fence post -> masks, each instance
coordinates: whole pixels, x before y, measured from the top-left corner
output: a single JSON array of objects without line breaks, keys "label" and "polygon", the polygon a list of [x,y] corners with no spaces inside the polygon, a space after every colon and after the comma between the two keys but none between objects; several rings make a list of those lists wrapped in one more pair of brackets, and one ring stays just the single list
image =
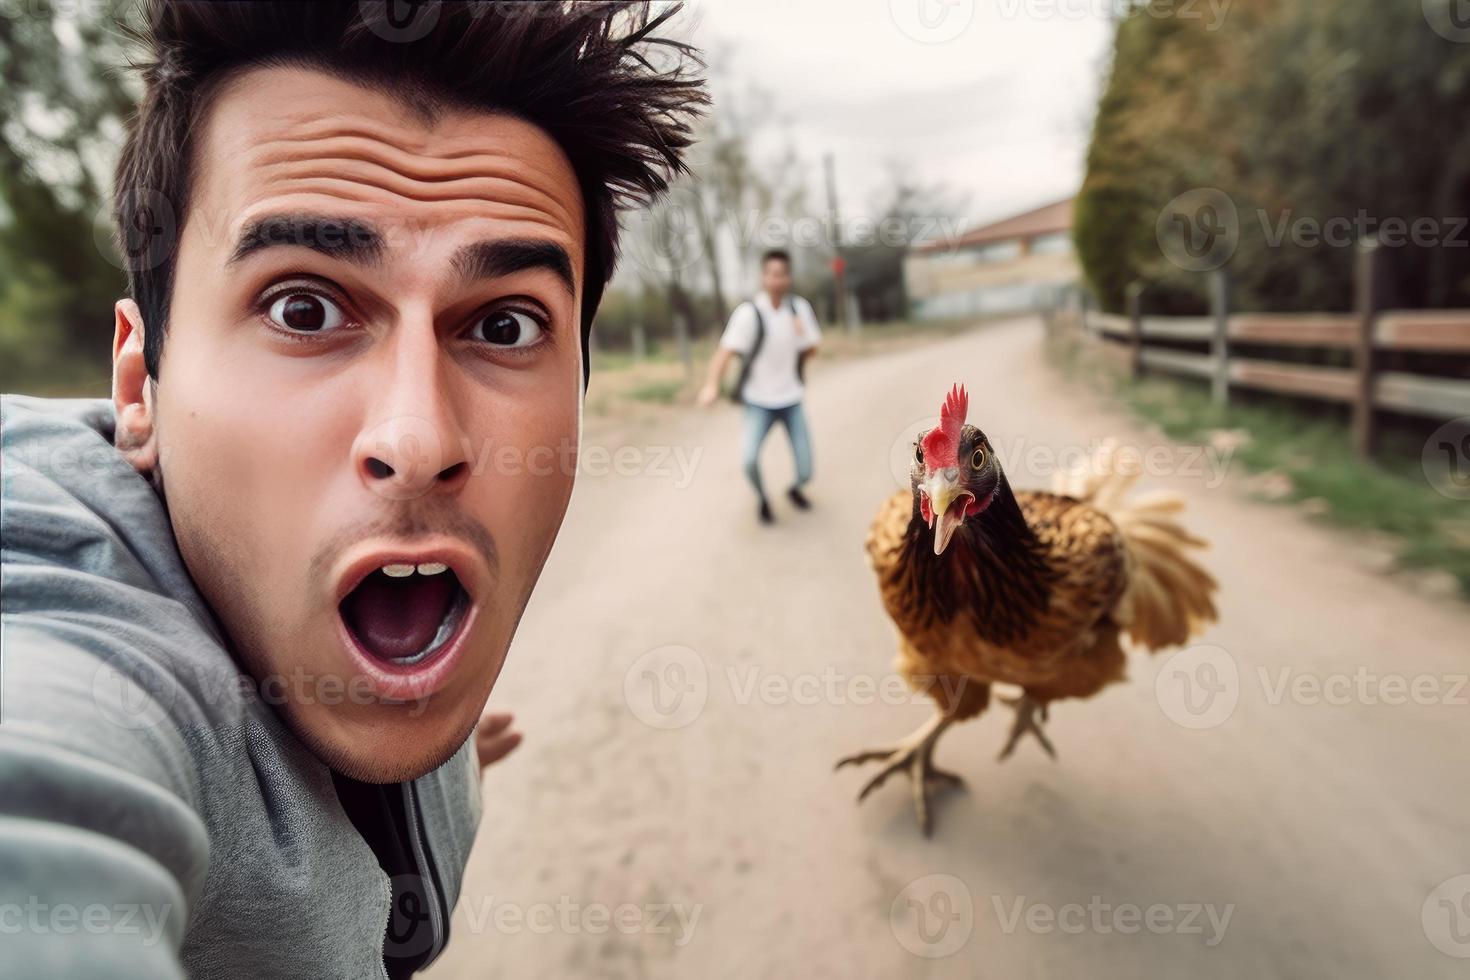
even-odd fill
[{"label": "fence post", "polygon": [[1142,324],[1141,299],[1144,287],[1141,282],[1136,281],[1129,284],[1126,291],[1127,310],[1130,324],[1129,342],[1130,346],[1130,376],[1136,380],[1142,373]]},{"label": "fence post", "polygon": [[1211,308],[1214,319],[1214,331],[1212,345],[1214,361],[1212,380],[1212,398],[1215,405],[1222,408],[1227,407],[1229,402],[1228,324],[1230,312],[1229,277],[1226,268],[1220,268],[1211,273]]},{"label": "fence post", "polygon": [[1378,242],[1373,237],[1360,241],[1355,269],[1355,311],[1359,318],[1357,340],[1354,351],[1354,368],[1356,376],[1355,395],[1353,406],[1353,444],[1356,455],[1363,460],[1371,459],[1376,449],[1377,435],[1374,405],[1375,381],[1374,329],[1381,302],[1380,275],[1381,256]]}]

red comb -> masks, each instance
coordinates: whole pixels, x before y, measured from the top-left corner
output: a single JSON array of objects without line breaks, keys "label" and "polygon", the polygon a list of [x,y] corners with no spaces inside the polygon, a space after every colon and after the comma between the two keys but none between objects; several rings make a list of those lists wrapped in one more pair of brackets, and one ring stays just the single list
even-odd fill
[{"label": "red comb", "polygon": [[950,390],[941,409],[939,425],[924,436],[922,443],[926,463],[933,469],[958,466],[957,456],[961,430],[968,414],[968,398],[965,388],[957,383]]}]

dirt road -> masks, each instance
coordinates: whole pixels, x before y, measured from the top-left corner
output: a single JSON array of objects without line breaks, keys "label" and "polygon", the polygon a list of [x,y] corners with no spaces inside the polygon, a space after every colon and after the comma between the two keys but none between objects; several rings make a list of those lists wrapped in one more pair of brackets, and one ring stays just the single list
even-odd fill
[{"label": "dirt road", "polygon": [[[1059,378],[1042,360],[1040,325],[1024,319],[880,358],[819,366],[808,408],[818,457],[811,514],[779,507],[777,528],[759,528],[737,463],[737,411],[680,414],[629,433],[588,432],[590,476],[580,479],[566,526],[522,625],[493,703],[517,711],[527,742],[489,776],[481,835],[437,978],[535,977],[1446,978],[1470,974],[1470,630],[1465,608],[1421,597],[1371,569],[1351,537],[1243,497],[1241,467],[1220,476],[1199,452],[1173,447]],[[1191,526],[1215,543],[1206,563],[1222,582],[1221,624],[1181,659],[1131,657],[1131,680],[1090,701],[1058,704],[1049,726],[1058,762],[1028,740],[1008,763],[994,761],[1010,719],[1004,708],[948,732],[936,755],[970,785],[941,799],[932,840],[918,834],[902,776],[856,807],[862,774],[831,769],[838,756],[906,734],[931,714],[928,704],[896,689],[889,669],[895,642],[860,547],[872,511],[895,486],[892,461],[956,379],[969,384],[972,419],[991,435],[1016,486],[1046,485],[1051,455],[1077,452],[1104,435],[1155,453],[1147,484],[1188,494]],[[778,487],[791,468],[780,437],[767,445],[767,478]]]}]

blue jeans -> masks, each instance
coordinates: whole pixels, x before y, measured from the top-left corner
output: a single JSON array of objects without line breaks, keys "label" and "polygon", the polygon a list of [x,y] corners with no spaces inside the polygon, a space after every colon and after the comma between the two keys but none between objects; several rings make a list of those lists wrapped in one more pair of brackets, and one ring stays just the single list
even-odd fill
[{"label": "blue jeans", "polygon": [[778,420],[784,425],[792,447],[797,477],[793,486],[798,489],[811,479],[812,471],[812,453],[809,435],[801,403],[774,409],[746,404],[745,410],[743,462],[746,475],[759,496],[766,499],[759,469],[759,451],[771,428]]}]

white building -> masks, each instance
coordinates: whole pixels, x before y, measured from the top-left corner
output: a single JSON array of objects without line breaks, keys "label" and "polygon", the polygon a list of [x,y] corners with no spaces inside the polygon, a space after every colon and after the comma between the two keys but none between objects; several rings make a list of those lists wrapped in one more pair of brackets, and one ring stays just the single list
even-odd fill
[{"label": "white building", "polygon": [[1056,289],[1076,282],[1080,276],[1071,238],[1074,197],[1064,200],[968,231],[955,243],[934,243],[911,251],[904,263],[905,286],[914,317],[923,320],[959,318],[1033,310]]}]

